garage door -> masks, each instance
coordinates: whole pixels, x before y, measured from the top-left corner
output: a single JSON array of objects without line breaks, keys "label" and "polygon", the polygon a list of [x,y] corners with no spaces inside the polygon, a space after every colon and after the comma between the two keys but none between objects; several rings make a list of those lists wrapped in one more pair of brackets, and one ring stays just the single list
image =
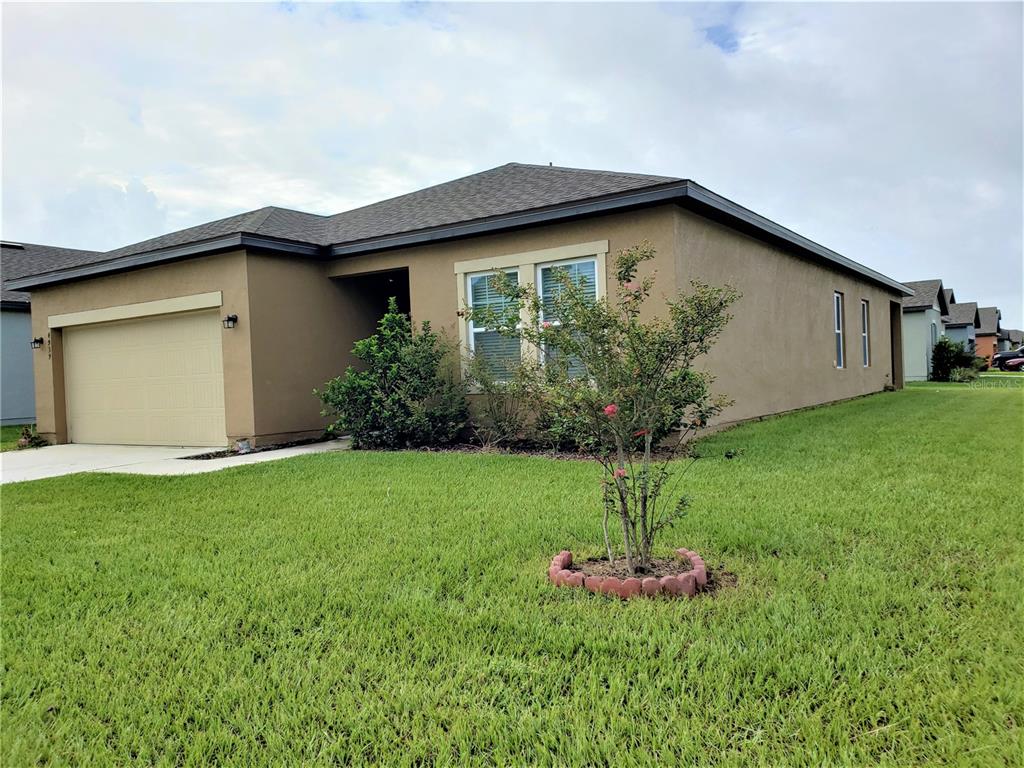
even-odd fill
[{"label": "garage door", "polygon": [[227,444],[224,414],[223,375],[220,322],[218,312],[193,312],[126,321],[69,327],[63,331],[69,440],[79,443],[194,446],[218,446]]}]

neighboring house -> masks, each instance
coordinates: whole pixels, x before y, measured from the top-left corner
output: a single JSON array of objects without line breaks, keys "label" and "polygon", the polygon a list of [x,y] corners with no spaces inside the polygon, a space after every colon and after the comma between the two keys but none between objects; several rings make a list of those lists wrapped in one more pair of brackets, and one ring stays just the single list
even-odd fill
[{"label": "neighboring house", "polygon": [[905,286],[913,291],[912,295],[904,297],[902,301],[902,339],[904,376],[906,381],[920,381],[927,380],[931,374],[932,351],[938,339],[943,333],[943,317],[949,314],[946,295],[943,289],[941,280],[905,281]]},{"label": "neighboring house", "polygon": [[[28,293],[3,289],[0,304],[0,424],[32,424],[35,419],[35,411],[32,350],[30,345],[33,338],[30,311],[30,297]],[[23,243],[1,242],[0,247],[0,280],[12,279],[43,270],[56,269],[95,259],[100,255],[94,252]]]},{"label": "neighboring house", "polygon": [[321,434],[325,421],[311,390],[344,371],[354,342],[372,333],[390,295],[418,322],[426,320],[460,340],[465,348],[498,360],[520,354],[519,344],[502,344],[489,329],[472,326],[461,310],[488,300],[488,285],[498,269],[545,290],[561,266],[603,298],[615,289],[611,261],[617,251],[648,239],[656,249],[657,296],[687,289],[691,280],[734,285],[742,294],[732,320],[705,363],[716,375],[715,389],[736,401],[719,420],[721,424],[903,386],[899,302],[908,291],[900,284],[685,179],[518,164],[511,164],[350,211],[325,217],[270,206],[104,253],[95,263],[18,279],[10,287],[32,291],[33,334],[48,337],[46,348],[35,351],[38,430],[53,441],[194,445],[215,445],[244,440],[267,444]]},{"label": "neighboring house", "polygon": [[998,340],[998,351],[1006,351],[1018,349],[1024,341],[1024,335],[1020,330],[1001,328]]},{"label": "neighboring house", "polygon": [[976,355],[987,358],[991,361],[992,356],[998,351],[998,339],[1001,331],[1000,324],[1001,314],[999,309],[995,307],[982,307],[978,309],[980,324],[976,332]]},{"label": "neighboring house", "polygon": [[942,318],[945,329],[945,335],[953,341],[962,343],[966,350],[973,353],[975,349],[975,342],[976,330],[980,324],[977,303],[973,302],[948,303],[948,315]]}]

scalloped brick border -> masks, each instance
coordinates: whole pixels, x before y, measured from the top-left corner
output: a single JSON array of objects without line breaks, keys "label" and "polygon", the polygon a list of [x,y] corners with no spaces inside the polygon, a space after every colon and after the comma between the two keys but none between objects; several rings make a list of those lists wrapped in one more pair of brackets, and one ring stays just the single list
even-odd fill
[{"label": "scalloped brick border", "polygon": [[556,586],[582,587],[593,593],[628,599],[641,596],[652,597],[663,594],[669,597],[693,597],[705,588],[707,581],[707,569],[704,561],[697,553],[681,547],[675,551],[677,556],[690,561],[693,570],[676,575],[657,578],[628,578],[623,580],[613,577],[587,576],[584,572],[568,570],[574,560],[571,551],[563,550],[554,557],[548,570],[549,580]]}]

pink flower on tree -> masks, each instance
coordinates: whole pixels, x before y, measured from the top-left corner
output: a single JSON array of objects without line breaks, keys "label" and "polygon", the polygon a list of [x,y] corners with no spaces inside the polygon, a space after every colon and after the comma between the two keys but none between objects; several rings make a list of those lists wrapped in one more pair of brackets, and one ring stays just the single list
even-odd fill
[{"label": "pink flower on tree", "polygon": [[632,292],[636,292],[640,290],[640,283],[636,281],[630,281],[624,284],[625,289]]},{"label": "pink flower on tree", "polygon": [[542,327],[542,328],[547,329],[551,327],[552,323],[549,321],[545,321],[541,323]]},{"label": "pink flower on tree", "polygon": [[603,411],[605,415],[611,418],[615,416],[618,412],[618,408],[616,404],[612,403],[604,407]]},{"label": "pink flower on tree", "polygon": [[627,473],[625,468],[616,468],[613,473],[615,478],[625,478]]}]

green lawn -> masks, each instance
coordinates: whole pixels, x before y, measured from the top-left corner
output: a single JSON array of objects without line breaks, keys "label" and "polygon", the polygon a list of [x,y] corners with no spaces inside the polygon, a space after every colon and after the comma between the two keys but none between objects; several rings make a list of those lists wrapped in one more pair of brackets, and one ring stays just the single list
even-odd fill
[{"label": "green lawn", "polygon": [[532,458],[451,454],[327,454],[185,478],[86,475],[4,487],[2,515],[2,764],[8,767],[35,764],[297,764],[336,763],[550,765],[1019,765],[1024,754],[1024,602],[1021,597],[1024,396],[1016,389],[921,386],[745,426],[704,440],[693,474],[694,511],[663,544],[693,547],[738,576],[737,587],[691,601],[619,601],[549,586],[544,574],[551,555],[564,546],[597,553],[600,536],[596,472],[589,464]]},{"label": "green lawn", "polygon": [[17,442],[21,435],[23,425],[5,425],[0,427],[0,452],[15,449]]}]

